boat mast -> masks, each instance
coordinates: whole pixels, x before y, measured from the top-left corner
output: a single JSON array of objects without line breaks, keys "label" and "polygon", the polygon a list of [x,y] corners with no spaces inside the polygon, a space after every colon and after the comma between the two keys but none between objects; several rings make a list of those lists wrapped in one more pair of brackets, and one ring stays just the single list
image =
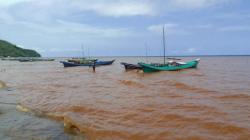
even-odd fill
[{"label": "boat mast", "polygon": [[165,53],[165,30],[163,25],[163,41],[164,53],[164,64],[166,63],[165,60],[165,56],[166,58]]},{"label": "boat mast", "polygon": [[89,48],[88,46],[88,56],[90,60],[90,55]]},{"label": "boat mast", "polygon": [[148,64],[148,47],[146,42],[145,44],[145,49],[146,61]]},{"label": "boat mast", "polygon": [[82,56],[84,59],[84,50],[83,43],[81,47],[82,51]]}]

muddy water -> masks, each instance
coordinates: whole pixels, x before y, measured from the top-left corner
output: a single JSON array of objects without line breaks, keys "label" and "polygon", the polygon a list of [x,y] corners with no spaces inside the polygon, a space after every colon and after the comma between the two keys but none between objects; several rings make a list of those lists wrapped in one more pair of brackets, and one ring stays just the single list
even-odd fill
[{"label": "muddy water", "polygon": [[[4,81],[10,87],[20,96],[19,101],[21,108],[32,113],[61,122],[65,128],[65,134],[69,131],[74,131],[81,135],[79,139],[96,140],[121,140],[125,139],[138,140],[144,139],[151,140],[182,139],[250,139],[250,57],[203,57],[200,64],[197,69],[192,69],[174,72],[161,72],[149,74],[145,74],[135,71],[131,71],[125,72],[123,68],[119,63],[123,61],[128,62],[147,61],[142,58],[116,58],[116,62],[111,66],[98,67],[95,74],[91,69],[85,67],[67,68],[63,68],[59,62],[38,62],[34,63],[4,62],[2,61],[0,65],[4,72],[0,73],[0,80]],[[39,129],[40,125],[37,123],[29,126]],[[149,60],[157,63],[159,58],[149,58]],[[193,58],[184,58],[184,60],[189,60]],[[32,131],[26,133],[32,135]]]}]

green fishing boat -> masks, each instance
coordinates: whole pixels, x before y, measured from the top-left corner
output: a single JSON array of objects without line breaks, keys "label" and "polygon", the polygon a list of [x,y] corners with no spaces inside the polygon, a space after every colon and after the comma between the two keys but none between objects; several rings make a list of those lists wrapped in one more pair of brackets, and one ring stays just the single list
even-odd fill
[{"label": "green fishing boat", "polygon": [[163,29],[163,39],[164,55],[164,63],[153,63],[149,64],[140,62],[138,63],[142,68],[143,72],[147,73],[159,71],[173,71],[185,69],[192,68],[196,68],[200,60],[201,59],[198,59],[186,62],[180,62],[175,60],[179,60],[181,59],[173,58],[167,58],[172,60],[166,62],[165,55],[165,35],[164,26]]},{"label": "green fishing boat", "polygon": [[147,73],[159,71],[173,71],[185,69],[192,68],[196,68],[199,62],[199,59],[196,59],[196,60],[185,62],[177,62],[171,61],[165,64],[150,64],[142,63],[138,63],[138,64],[143,67],[142,68],[143,72]]}]

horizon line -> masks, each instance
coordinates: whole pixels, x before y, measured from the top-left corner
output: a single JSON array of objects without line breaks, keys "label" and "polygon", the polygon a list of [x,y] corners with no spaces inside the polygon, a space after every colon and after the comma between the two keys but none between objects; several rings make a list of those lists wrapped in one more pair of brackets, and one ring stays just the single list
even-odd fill
[{"label": "horizon line", "polygon": [[[229,54],[227,55],[175,55],[165,56],[168,57],[214,57],[218,56],[216,57],[231,56],[237,56],[235,57],[240,56],[250,56],[250,54]],[[98,56],[84,56],[85,57],[163,57],[163,55],[156,56],[152,55],[153,56],[142,56],[140,55],[136,56],[138,55],[128,56],[124,55],[114,56],[116,55],[112,56],[107,56],[102,55]],[[79,57],[79,58],[83,56],[49,56],[48,57],[60,58],[75,57]],[[45,55],[44,57],[46,57]]]}]

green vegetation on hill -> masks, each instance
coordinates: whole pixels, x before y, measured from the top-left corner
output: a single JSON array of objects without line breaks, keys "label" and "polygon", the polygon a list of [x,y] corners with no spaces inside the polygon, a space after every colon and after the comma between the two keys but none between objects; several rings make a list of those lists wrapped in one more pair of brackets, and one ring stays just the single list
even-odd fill
[{"label": "green vegetation on hill", "polygon": [[35,51],[33,50],[25,49],[18,47],[17,46],[10,43],[6,41],[2,40],[0,40],[0,57],[9,57],[7,56],[12,57],[41,57],[41,55]]}]

